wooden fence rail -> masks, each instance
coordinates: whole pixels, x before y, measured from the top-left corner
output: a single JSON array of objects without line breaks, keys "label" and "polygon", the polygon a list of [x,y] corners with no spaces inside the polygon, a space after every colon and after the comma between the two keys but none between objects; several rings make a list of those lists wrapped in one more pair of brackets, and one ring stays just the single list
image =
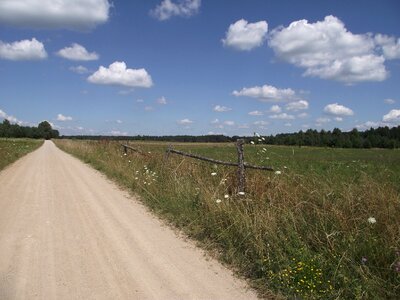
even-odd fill
[{"label": "wooden fence rail", "polygon": [[[238,163],[223,161],[205,157],[199,155],[188,153],[181,151],[173,149],[171,145],[168,148],[166,152],[167,156],[171,153],[196,159],[216,164],[238,167],[237,175],[238,181],[238,190],[239,194],[243,194],[245,191],[245,179],[246,181],[245,173],[245,169],[256,169],[261,170],[274,171],[273,167],[267,166],[257,166],[249,164],[244,161],[244,151],[243,146],[245,142],[242,138],[236,141],[236,145],[238,156]],[[123,148],[125,154],[127,154],[128,149],[142,155],[147,155],[147,154],[138,149],[132,147],[125,144],[120,144]]]},{"label": "wooden fence rail", "polygon": [[251,169],[266,170],[271,171],[275,170],[269,166],[257,166],[249,164],[244,161],[244,149],[243,151],[244,139],[239,139],[236,144],[238,155],[238,162],[236,163],[223,161],[209,158],[198,155],[187,153],[173,149],[170,145],[167,151],[167,154],[172,153],[192,158],[221,165],[232,166],[238,167],[238,192],[241,194],[245,192],[245,168]]}]

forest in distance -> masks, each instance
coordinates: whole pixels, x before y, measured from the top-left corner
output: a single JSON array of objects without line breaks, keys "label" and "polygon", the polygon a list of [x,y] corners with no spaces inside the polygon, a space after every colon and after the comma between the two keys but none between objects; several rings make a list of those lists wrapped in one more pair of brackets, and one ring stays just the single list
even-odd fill
[{"label": "forest in distance", "polygon": [[0,125],[0,138],[40,138],[49,139],[54,138],[96,140],[102,139],[117,140],[130,140],[170,142],[206,142],[213,143],[234,142],[241,137],[248,143],[257,143],[275,145],[302,146],[327,147],[344,148],[390,148],[388,149],[400,148],[400,126],[389,128],[388,126],[368,129],[364,131],[358,131],[355,127],[353,130],[346,132],[336,128],[331,131],[310,129],[293,133],[283,133],[274,135],[264,136],[261,140],[258,134],[254,132],[254,136],[240,136],[208,135],[197,136],[187,135],[153,136],[146,135],[126,136],[117,136],[95,135],[60,136],[58,130],[54,130],[49,122],[45,121],[41,122],[37,127],[21,126],[17,124],[11,124],[6,118]]},{"label": "forest in distance", "polygon": [[337,128],[331,131],[321,130],[319,131],[311,129],[294,133],[285,133],[260,137],[256,132],[253,136],[239,136],[211,135],[194,136],[190,135],[160,136],[149,136],[145,135],[127,136],[102,136],[100,135],[60,136],[64,139],[72,139],[95,140],[103,139],[118,140],[170,142],[183,142],[202,143],[204,142],[213,143],[234,142],[240,138],[244,139],[247,143],[255,143],[275,145],[302,146],[327,147],[344,148],[390,148],[388,149],[400,148],[400,126],[390,128],[386,126],[385,127],[373,128],[363,131],[358,131],[356,128],[348,132],[344,132]]}]

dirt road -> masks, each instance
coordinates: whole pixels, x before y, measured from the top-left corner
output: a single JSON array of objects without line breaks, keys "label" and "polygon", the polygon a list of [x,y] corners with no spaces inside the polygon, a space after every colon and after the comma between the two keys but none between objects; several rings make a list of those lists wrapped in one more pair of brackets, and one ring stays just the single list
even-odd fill
[{"label": "dirt road", "polygon": [[205,258],[202,251],[177,237],[174,232],[148,213],[144,207],[119,189],[98,172],[60,150],[49,140],[42,147],[18,161],[0,174],[0,299],[249,299],[256,298],[254,293],[247,290],[244,283],[233,278],[232,274],[218,263]]}]

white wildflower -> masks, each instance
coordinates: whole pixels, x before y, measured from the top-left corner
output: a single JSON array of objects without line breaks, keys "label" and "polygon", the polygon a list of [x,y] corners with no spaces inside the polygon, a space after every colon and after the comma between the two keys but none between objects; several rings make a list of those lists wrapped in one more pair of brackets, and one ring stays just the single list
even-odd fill
[{"label": "white wildflower", "polygon": [[276,175],[280,175],[282,172],[278,170],[279,171],[275,171],[275,173]]},{"label": "white wildflower", "polygon": [[227,195],[226,193],[224,196],[225,199],[228,199],[229,197],[228,193]]},{"label": "white wildflower", "polygon": [[221,203],[222,201],[223,200],[217,199],[216,198],[216,203]]},{"label": "white wildflower", "polygon": [[255,144],[254,141],[250,141],[250,142],[253,146]]},{"label": "white wildflower", "polygon": [[367,223],[374,224],[376,223],[376,219],[373,217],[369,217],[367,221],[369,222]]},{"label": "white wildflower", "polygon": [[245,192],[238,192],[238,194],[242,196],[245,195]]},{"label": "white wildflower", "polygon": [[216,172],[212,172],[211,175],[212,176],[216,176],[218,174]]}]

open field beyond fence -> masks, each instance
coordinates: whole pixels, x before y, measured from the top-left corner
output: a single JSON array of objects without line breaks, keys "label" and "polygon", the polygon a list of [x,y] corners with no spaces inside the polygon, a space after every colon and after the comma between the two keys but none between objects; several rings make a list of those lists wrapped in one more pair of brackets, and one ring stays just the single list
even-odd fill
[{"label": "open field beyond fence", "polygon": [[0,171],[5,167],[19,158],[41,146],[44,140],[24,139],[4,139],[0,138]]},{"label": "open field beyond fence", "polygon": [[[142,150],[142,154],[129,152],[125,155],[119,142],[58,140],[56,144],[62,149],[84,160],[126,188],[140,195],[144,203],[164,218],[182,230],[243,276],[249,278],[252,285],[264,296],[336,299],[379,299],[396,298],[400,291],[400,150],[358,149],[337,149],[285,147],[262,145],[245,145],[245,162],[258,165],[271,165],[275,171],[246,170],[246,193],[244,197],[238,197],[236,187],[236,167],[221,166],[172,155],[166,158],[165,152],[169,145],[165,143],[127,143]],[[174,149],[232,162],[237,162],[237,153],[233,144],[173,144]]]}]

